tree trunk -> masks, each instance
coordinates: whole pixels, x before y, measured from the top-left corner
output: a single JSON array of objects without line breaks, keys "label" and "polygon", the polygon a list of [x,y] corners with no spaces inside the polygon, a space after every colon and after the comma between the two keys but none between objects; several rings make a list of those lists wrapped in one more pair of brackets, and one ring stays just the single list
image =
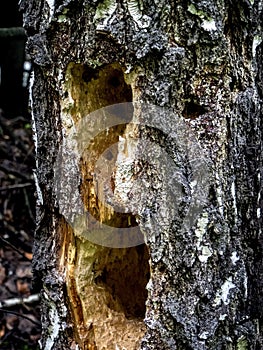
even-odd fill
[{"label": "tree trunk", "polygon": [[27,32],[27,48],[33,62],[33,73],[31,81],[31,103],[36,155],[37,224],[35,237],[34,266],[35,283],[42,290],[42,349],[144,349],[170,350],[179,349],[262,349],[263,283],[262,254],[262,130],[262,0],[188,1],[105,0],[99,1],[62,0],[56,1],[21,0],[20,5],[24,13],[24,26]]}]

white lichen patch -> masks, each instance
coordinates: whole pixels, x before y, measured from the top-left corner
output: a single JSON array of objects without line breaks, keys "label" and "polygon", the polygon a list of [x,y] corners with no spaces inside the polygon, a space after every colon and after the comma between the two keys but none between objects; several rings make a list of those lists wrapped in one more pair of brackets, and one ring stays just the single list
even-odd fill
[{"label": "white lichen patch", "polygon": [[219,317],[220,322],[221,321],[224,321],[226,319],[227,315],[228,314],[221,314]]},{"label": "white lichen patch", "polygon": [[40,188],[37,176],[35,172],[36,171],[33,171],[33,175],[35,183],[36,189],[37,197],[36,201],[38,205],[43,205],[44,201],[43,202],[43,197],[42,192]]},{"label": "white lichen patch", "polygon": [[46,341],[45,345],[43,349],[46,350],[51,350],[54,348],[54,344],[57,337],[59,333],[60,327],[60,320],[56,307],[53,303],[48,304],[51,306],[51,307],[49,311],[50,327],[49,332],[49,336]]},{"label": "white lichen patch", "polygon": [[[32,130],[36,156],[36,167],[37,169],[39,165],[38,160],[38,143],[36,125],[36,121],[33,108],[33,97],[32,93],[34,82],[34,72],[32,72],[29,82],[29,98],[31,109],[31,119],[32,117],[31,124]],[[40,188],[37,176],[35,171],[33,171],[33,175],[35,183],[36,188],[37,198],[36,200],[38,205],[43,205],[43,197],[42,192]]]},{"label": "white lichen patch", "polygon": [[230,276],[223,284],[221,287],[221,289],[217,292],[213,305],[215,306],[219,306],[221,303],[222,302],[226,305],[228,305],[230,301],[229,296],[230,290],[236,287],[236,286],[232,281],[232,276]]},{"label": "white lichen patch", "polygon": [[209,31],[215,31],[217,30],[216,23],[213,19],[211,20],[203,20],[202,24],[201,25],[204,30]]},{"label": "white lichen patch", "polygon": [[138,26],[140,28],[145,28],[149,27],[151,18],[145,15],[142,15],[143,4],[142,1],[138,0],[131,0],[129,1],[128,2],[128,9],[130,14],[134,21]]},{"label": "white lichen patch", "polygon": [[206,263],[209,257],[211,257],[213,253],[211,249],[207,246],[203,246],[201,252],[202,254],[198,256],[199,261],[202,262]]},{"label": "white lichen patch", "polygon": [[216,189],[217,198],[218,206],[219,211],[223,218],[224,214],[224,210],[223,197],[223,191],[221,187],[221,179],[218,173],[215,174],[217,184]]},{"label": "white lichen patch", "polygon": [[[262,208],[260,207],[261,197],[261,191],[259,191],[257,199],[258,208],[257,209],[257,218],[260,218],[261,216],[261,212]],[[260,183],[260,173],[258,173],[258,180]]]},{"label": "white lichen patch", "polygon": [[198,219],[197,226],[197,230],[196,228],[195,233],[196,235],[198,240],[197,243],[197,249],[200,249],[201,247],[201,243],[206,232],[206,230],[208,223],[208,213],[204,212],[206,213],[203,213],[202,217]]},{"label": "white lichen patch", "polygon": [[[99,4],[96,10],[94,21],[101,21],[97,26],[97,30],[102,30],[110,23],[115,11],[117,10],[118,5],[116,0],[105,0]],[[130,15],[139,28],[145,28],[149,27],[151,18],[146,15],[143,15],[142,11],[143,9],[143,4],[141,0],[128,0],[127,3],[128,11]]]},{"label": "white lichen patch", "polygon": [[[36,155],[38,152],[38,141],[37,137],[36,122],[33,107],[33,95],[32,90],[33,92],[34,78],[34,72],[33,70],[29,80],[29,101],[31,109],[31,119],[32,117],[31,123],[33,138],[35,150]],[[36,166],[38,169],[38,159],[36,156]]]},{"label": "white lichen patch", "polygon": [[244,295],[245,299],[247,299],[248,293],[248,279],[246,271],[244,275],[244,280],[243,284],[245,292]]},{"label": "white lichen patch", "polygon": [[254,58],[256,54],[256,50],[259,45],[262,41],[262,38],[258,35],[256,35],[253,39],[252,50],[253,56]]},{"label": "white lichen patch", "polygon": [[50,9],[49,20],[50,22],[54,14],[55,6],[55,0],[46,0],[46,1],[48,4]]},{"label": "white lichen patch", "polygon": [[209,336],[210,333],[207,331],[205,331],[201,333],[198,337],[203,340],[206,340]]},{"label": "white lichen patch", "polygon": [[[257,218],[259,219],[261,216],[261,209],[260,205],[261,199],[261,192],[259,191],[257,200],[257,204],[260,206],[257,208]],[[258,179],[260,182],[260,175],[259,173]]]},{"label": "white lichen patch", "polygon": [[197,241],[196,245],[197,249],[200,253],[198,256],[199,261],[203,263],[206,263],[209,257],[213,256],[213,251],[209,244],[205,242],[204,237],[206,233],[208,224],[208,213],[204,212],[206,213],[203,213],[202,217],[198,219],[197,226],[195,233],[197,237]]},{"label": "white lichen patch", "polygon": [[236,193],[235,182],[233,181],[231,185],[231,193],[233,200],[233,207],[235,214],[235,218],[237,218],[238,213],[236,199]]},{"label": "white lichen patch", "polygon": [[230,258],[232,262],[233,265],[236,265],[236,263],[239,259],[240,261],[240,259],[237,254],[237,252],[233,252]]},{"label": "white lichen patch", "polygon": [[187,9],[190,13],[202,19],[202,23],[201,25],[205,31],[213,31],[217,30],[216,24],[215,20],[211,18],[208,14],[203,11],[196,8],[194,4],[190,4]]},{"label": "white lichen patch", "polygon": [[196,189],[197,184],[197,180],[193,180],[195,181],[190,182],[190,189],[192,195]]}]

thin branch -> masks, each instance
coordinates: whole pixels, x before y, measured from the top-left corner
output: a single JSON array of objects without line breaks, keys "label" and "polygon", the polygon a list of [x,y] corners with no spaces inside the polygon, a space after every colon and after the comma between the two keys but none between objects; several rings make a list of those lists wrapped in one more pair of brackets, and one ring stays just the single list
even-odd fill
[{"label": "thin branch", "polygon": [[18,313],[18,312],[7,310],[0,308],[0,311],[4,313],[14,314],[15,315],[19,317],[21,317],[28,320],[39,327],[41,327],[41,323],[33,320],[29,317],[28,317],[23,314]]},{"label": "thin branch", "polygon": [[0,237],[0,241],[1,239],[5,244],[9,246],[18,253],[22,256],[27,260],[31,262],[31,258],[30,260],[26,255],[26,252],[23,252],[16,247],[8,241],[2,237]]},{"label": "thin branch", "polygon": [[[5,164],[0,164],[0,170],[2,170],[4,172],[10,173],[18,177],[19,178],[23,178],[23,179],[28,181],[29,179],[30,181],[30,176],[26,174],[23,174],[21,170],[19,172],[19,170],[14,168],[15,165],[13,164],[12,163],[11,167]],[[9,163],[11,163],[10,161]]]},{"label": "thin branch", "polygon": [[2,310],[3,307],[11,307],[19,305],[28,304],[32,303],[37,302],[40,300],[40,295],[38,294],[34,294],[24,298],[14,298],[8,299],[1,301],[0,302],[0,309]]},{"label": "thin branch", "polygon": [[24,318],[30,321],[36,325],[41,327],[41,323],[33,320],[23,314],[21,314],[17,312],[4,309],[2,308],[5,307],[11,307],[19,305],[28,304],[32,303],[37,302],[40,300],[40,295],[38,294],[34,294],[30,296],[25,298],[14,298],[5,300],[1,302],[0,303],[0,311],[6,313],[13,314],[20,317]]},{"label": "thin branch", "polygon": [[0,187],[0,191],[10,190],[20,188],[29,187],[34,186],[34,183],[25,183],[21,184],[18,184],[6,186]]}]

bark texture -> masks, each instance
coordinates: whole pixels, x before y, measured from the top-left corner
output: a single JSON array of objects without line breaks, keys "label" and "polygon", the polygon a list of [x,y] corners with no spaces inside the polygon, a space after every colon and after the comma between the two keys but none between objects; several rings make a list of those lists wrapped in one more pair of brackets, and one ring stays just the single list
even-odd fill
[{"label": "bark texture", "polygon": [[[190,1],[106,0],[102,1],[59,0],[55,1],[21,0],[20,5],[24,14],[24,26],[28,34],[27,49],[33,61],[34,71],[31,87],[32,113],[36,152],[37,225],[35,240],[34,265],[35,280],[42,290],[43,326],[42,349],[137,349],[148,350],[201,349],[236,349],[263,349],[262,328],[263,307],[262,228],[262,101],[263,96],[262,55],[262,1],[234,0]],[[149,191],[140,190],[140,203],[152,203],[147,209],[138,204],[140,228],[145,237],[145,245],[129,248],[109,248],[94,244],[74,231],[61,214],[54,191],[54,167],[61,142],[76,123],[93,111],[111,104],[138,100],[166,108],[172,108],[183,122],[187,124],[211,161],[209,199],[192,227],[187,230],[180,230],[181,216],[175,213],[170,225],[156,225],[156,220],[160,221],[170,217],[169,193],[159,191],[159,179],[151,168],[147,174],[151,186]],[[87,209],[96,207],[101,221],[117,220],[113,214],[95,203],[92,188],[84,185],[79,189],[85,196]],[[172,139],[145,130],[156,142],[163,143],[174,158],[178,154]],[[86,179],[92,170],[84,158],[80,169]],[[68,200],[69,210],[77,203],[73,194]],[[117,130],[125,138],[125,130]],[[170,119],[171,126],[178,121]],[[160,115],[160,125],[165,122]],[[161,209],[163,216],[157,216]]]}]

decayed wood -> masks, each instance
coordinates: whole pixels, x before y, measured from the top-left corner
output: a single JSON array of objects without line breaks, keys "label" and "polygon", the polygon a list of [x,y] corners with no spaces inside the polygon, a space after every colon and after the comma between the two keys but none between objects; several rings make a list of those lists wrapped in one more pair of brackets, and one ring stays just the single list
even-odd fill
[{"label": "decayed wood", "polygon": [[[38,200],[34,261],[35,280],[42,286],[43,333],[42,342],[43,349],[202,349],[258,349],[262,347],[262,219],[262,61],[262,1],[157,1],[56,1],[21,0],[21,7],[24,13],[24,24],[28,37],[27,46],[33,62],[34,71],[31,83],[32,113],[37,160],[36,167],[36,184]],[[139,213],[140,228],[146,239],[146,246],[115,250],[95,245],[76,233],[62,217],[54,191],[54,167],[62,140],[79,121],[95,110],[114,103],[128,102],[132,99],[174,110],[197,138],[201,148],[209,160],[209,193],[208,200],[191,228],[180,230],[180,214],[170,217],[169,195],[157,190],[161,185],[152,168],[148,170],[149,191],[137,190],[140,194]],[[140,298],[138,316],[124,294],[143,292],[146,282],[148,294],[145,311]],[[178,152],[171,138],[162,139],[159,133],[150,131],[153,142],[165,142],[165,146],[176,159]],[[122,285],[121,276],[116,271],[126,271],[127,281],[134,277],[140,286],[136,289],[136,284]],[[70,211],[77,201],[77,195],[72,193],[66,210]],[[92,187],[86,187],[87,204],[92,203]],[[166,217],[171,221],[169,226],[155,221]],[[88,177],[90,169],[83,163],[83,174]],[[149,203],[149,195],[152,200],[152,207],[143,207],[140,203]],[[161,209],[163,217],[157,215],[153,208]],[[169,121],[171,125],[178,121],[175,117]],[[160,125],[167,122],[160,117]],[[65,173],[65,183],[70,179]]]}]

